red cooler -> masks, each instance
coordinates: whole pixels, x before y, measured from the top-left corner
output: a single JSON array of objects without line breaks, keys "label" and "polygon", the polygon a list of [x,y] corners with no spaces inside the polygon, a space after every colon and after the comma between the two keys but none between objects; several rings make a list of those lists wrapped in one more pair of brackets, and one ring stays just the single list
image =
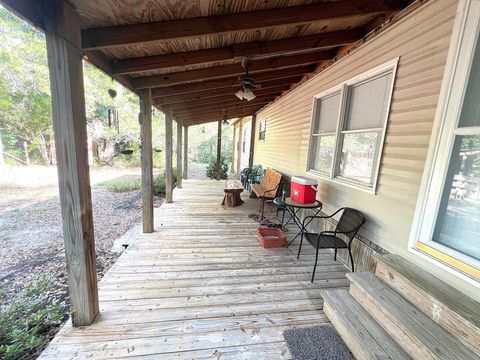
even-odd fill
[{"label": "red cooler", "polygon": [[291,191],[290,196],[293,200],[303,204],[309,204],[314,203],[316,199],[317,187],[318,181],[302,177],[293,176],[291,179]]}]

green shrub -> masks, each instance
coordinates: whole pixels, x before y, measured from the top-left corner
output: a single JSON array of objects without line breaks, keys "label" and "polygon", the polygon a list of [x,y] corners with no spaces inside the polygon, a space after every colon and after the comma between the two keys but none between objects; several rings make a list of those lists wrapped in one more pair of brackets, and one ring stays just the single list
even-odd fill
[{"label": "green shrub", "polygon": [[123,176],[118,178],[106,181],[99,184],[99,186],[107,189],[114,192],[123,192],[135,190],[139,190],[141,186],[141,179],[138,177],[127,176]]},{"label": "green shrub", "polygon": [[[209,162],[206,170],[206,174],[208,178],[212,179],[216,179],[217,175],[217,160],[212,158]],[[220,179],[227,179],[228,177],[228,163],[224,155],[221,157],[220,170]]]},{"label": "green shrub", "polygon": [[[34,282],[26,287],[18,297],[8,306],[0,309],[0,359],[13,360],[29,358],[41,347],[47,343],[60,324],[66,319],[68,312],[66,302],[55,299],[55,290],[57,286],[53,279],[45,277],[41,277]],[[0,293],[0,301],[3,297]]]},{"label": "green shrub", "polygon": [[[161,197],[165,196],[166,188],[166,183],[165,174],[160,174],[154,177],[153,188],[153,192],[155,196],[157,196]],[[176,184],[177,180],[176,170],[172,168],[172,174],[173,188]]]}]

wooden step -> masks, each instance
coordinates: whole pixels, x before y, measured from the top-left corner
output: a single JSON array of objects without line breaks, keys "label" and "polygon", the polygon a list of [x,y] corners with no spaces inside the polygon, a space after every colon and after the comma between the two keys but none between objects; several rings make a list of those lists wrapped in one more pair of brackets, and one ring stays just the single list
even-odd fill
[{"label": "wooden step", "polygon": [[412,263],[395,254],[379,255],[377,259],[376,275],[397,292],[420,309],[424,313],[451,333],[473,350],[480,352],[480,303],[463,294],[456,289]]},{"label": "wooden step", "polygon": [[357,273],[346,275],[351,280],[350,293],[368,312],[411,357],[415,359],[430,360],[480,360],[479,356],[427,316],[411,303],[405,299],[372,273]]},{"label": "wooden step", "polygon": [[324,300],[324,311],[357,360],[370,359],[382,359],[401,360],[410,358],[385,331],[346,290],[329,290],[322,293]]}]

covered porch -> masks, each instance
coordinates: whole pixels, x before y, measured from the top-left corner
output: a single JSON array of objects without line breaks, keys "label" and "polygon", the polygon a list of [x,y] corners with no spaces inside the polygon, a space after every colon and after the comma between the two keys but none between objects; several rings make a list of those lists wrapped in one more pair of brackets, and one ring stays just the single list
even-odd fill
[{"label": "covered porch", "polygon": [[163,204],[155,213],[155,233],[139,235],[99,283],[100,314],[92,325],[78,328],[67,323],[43,353],[40,359],[97,359],[127,357],[136,357],[156,359],[221,359],[287,359],[291,358],[282,335],[283,330],[294,327],[304,327],[328,323],[328,319],[322,310],[323,302],[321,289],[348,288],[349,282],[346,278],[347,268],[333,260],[333,254],[326,251],[320,255],[315,282],[309,283],[314,257],[313,247],[305,247],[300,260],[296,259],[298,239],[289,248],[263,249],[256,240],[257,223],[248,218],[248,214],[257,210],[258,200],[250,199],[245,191],[242,197],[245,202],[241,207],[225,208],[220,205],[223,195],[223,182],[204,180],[185,180],[182,189],[174,189],[175,202]]}]

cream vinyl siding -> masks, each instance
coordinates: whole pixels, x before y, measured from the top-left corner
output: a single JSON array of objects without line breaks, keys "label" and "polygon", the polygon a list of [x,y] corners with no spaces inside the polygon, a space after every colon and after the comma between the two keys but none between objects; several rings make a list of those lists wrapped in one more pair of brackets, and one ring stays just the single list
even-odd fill
[{"label": "cream vinyl siding", "polygon": [[428,148],[446,61],[455,16],[458,4],[458,0],[431,0],[368,41],[353,52],[264,109],[257,114],[257,123],[267,118],[268,124],[268,135],[265,142],[256,141],[254,163],[273,168],[289,175],[315,176],[306,173],[306,167],[311,117],[314,96],[336,86],[342,82],[399,57],[398,69],[396,74],[389,119],[381,161],[376,195],[317,177],[319,184],[319,198],[324,204],[324,209],[326,213],[343,206],[355,207],[365,213],[369,220],[361,233],[367,238],[392,253],[399,253],[406,257],[413,257],[407,250],[412,221]]}]

